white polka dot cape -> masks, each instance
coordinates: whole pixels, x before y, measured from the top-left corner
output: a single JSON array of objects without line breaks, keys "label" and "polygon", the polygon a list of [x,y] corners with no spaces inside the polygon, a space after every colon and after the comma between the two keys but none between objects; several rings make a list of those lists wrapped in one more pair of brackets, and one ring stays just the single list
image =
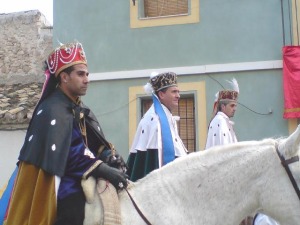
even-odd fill
[{"label": "white polka dot cape", "polygon": [[[19,160],[32,164],[46,171],[51,174],[59,176],[63,176],[65,171],[71,140],[74,116],[72,110],[75,104],[58,88],[52,94],[39,104],[31,121],[20,153]],[[99,147],[100,143],[101,143],[108,147],[110,146],[105,139],[99,124],[93,114],[90,112],[86,119],[89,127],[90,134],[90,139],[93,139],[90,144]],[[91,111],[85,106],[87,113]]]}]

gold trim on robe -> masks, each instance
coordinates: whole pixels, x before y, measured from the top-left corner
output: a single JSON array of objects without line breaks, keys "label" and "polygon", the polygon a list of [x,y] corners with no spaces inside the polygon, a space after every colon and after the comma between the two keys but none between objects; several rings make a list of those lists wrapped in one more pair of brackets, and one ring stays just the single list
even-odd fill
[{"label": "gold trim on robe", "polygon": [[20,162],[19,166],[19,170],[16,179],[9,207],[8,216],[3,225],[50,225],[54,224],[56,217],[56,204],[55,181],[55,176],[52,175],[30,164],[24,162]]}]

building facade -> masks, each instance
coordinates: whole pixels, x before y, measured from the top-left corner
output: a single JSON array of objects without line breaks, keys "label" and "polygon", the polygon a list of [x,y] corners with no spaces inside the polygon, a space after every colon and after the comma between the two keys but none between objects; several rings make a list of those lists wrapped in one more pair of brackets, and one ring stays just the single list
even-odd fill
[{"label": "building facade", "polygon": [[54,20],[53,39],[65,43],[76,39],[83,43],[88,61],[91,81],[89,90],[84,100],[96,113],[108,139],[115,144],[119,152],[126,158],[134,135],[137,124],[142,115],[143,101],[145,96],[142,86],[147,82],[151,71],[175,71],[178,75],[182,98],[191,96],[194,103],[194,128],[195,144],[193,151],[202,150],[205,146],[207,127],[211,117],[215,93],[224,88],[232,77],[236,78],[240,87],[240,93],[238,109],[234,118],[236,131],[239,141],[258,140],[268,137],[279,137],[288,135],[297,126],[297,121],[283,119],[282,56],[282,47],[292,41],[293,28],[291,28],[293,13],[288,7],[295,7],[294,5],[270,0],[239,1],[235,0],[225,2],[218,0],[203,1],[199,0],[175,1],[148,1],[144,0],[112,1],[101,0],[84,2],[76,0],[70,5],[68,0],[54,1]]}]

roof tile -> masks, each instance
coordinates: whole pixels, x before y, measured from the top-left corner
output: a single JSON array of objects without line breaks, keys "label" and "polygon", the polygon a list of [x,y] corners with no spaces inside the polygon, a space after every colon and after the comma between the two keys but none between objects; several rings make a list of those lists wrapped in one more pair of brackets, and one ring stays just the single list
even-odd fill
[{"label": "roof tile", "polygon": [[28,127],[29,122],[32,117],[32,114],[37,103],[40,97],[43,83],[19,83],[17,84],[0,84],[0,130],[4,130],[25,129]]}]

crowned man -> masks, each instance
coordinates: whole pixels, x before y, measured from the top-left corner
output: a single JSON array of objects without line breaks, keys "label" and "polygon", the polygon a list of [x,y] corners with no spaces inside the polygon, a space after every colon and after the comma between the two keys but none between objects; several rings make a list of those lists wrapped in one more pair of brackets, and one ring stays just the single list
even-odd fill
[{"label": "crowned man", "polygon": [[213,117],[209,125],[208,130],[206,145],[205,149],[209,148],[216,145],[222,145],[237,142],[237,138],[235,132],[233,128],[234,123],[229,119],[234,116],[237,106],[237,102],[239,91],[239,87],[237,82],[234,78],[229,82],[233,88],[230,90],[222,90],[217,92],[215,102],[214,101]]},{"label": "crowned man", "polygon": [[32,225],[82,225],[84,220],[85,196],[80,182],[90,176],[107,179],[117,190],[127,186],[127,176],[124,172],[125,163],[112,146],[105,138],[101,128],[94,114],[81,100],[81,96],[85,95],[87,90],[89,81],[88,76],[89,75],[86,57],[82,45],[77,42],[58,46],[47,58],[45,72],[46,78],[40,99],[33,113],[18,160],[18,170],[4,224],[9,225],[19,225],[23,224]]},{"label": "crowned man", "polygon": [[188,152],[181,139],[178,134],[176,117],[172,116],[172,111],[178,107],[180,95],[178,86],[177,85],[177,76],[175,72],[154,73],[151,74],[149,82],[144,87],[146,94],[152,94],[153,105],[152,105],[141,120],[139,124],[130,150],[130,154],[127,162],[128,168],[128,174],[131,180],[135,181],[143,177],[152,171],[161,167],[174,160],[178,157],[185,156]]},{"label": "crowned man", "polygon": [[[219,145],[224,145],[232,143],[236,143],[238,141],[233,127],[234,122],[230,120],[234,115],[236,111],[237,105],[237,101],[239,93],[239,86],[237,80],[233,78],[231,81],[227,81],[231,84],[231,89],[223,90],[216,93],[213,111],[213,117],[209,125],[207,138],[206,145],[205,149],[209,149],[211,147]],[[249,224],[246,222],[253,219],[250,217],[246,217],[239,225]]]}]

